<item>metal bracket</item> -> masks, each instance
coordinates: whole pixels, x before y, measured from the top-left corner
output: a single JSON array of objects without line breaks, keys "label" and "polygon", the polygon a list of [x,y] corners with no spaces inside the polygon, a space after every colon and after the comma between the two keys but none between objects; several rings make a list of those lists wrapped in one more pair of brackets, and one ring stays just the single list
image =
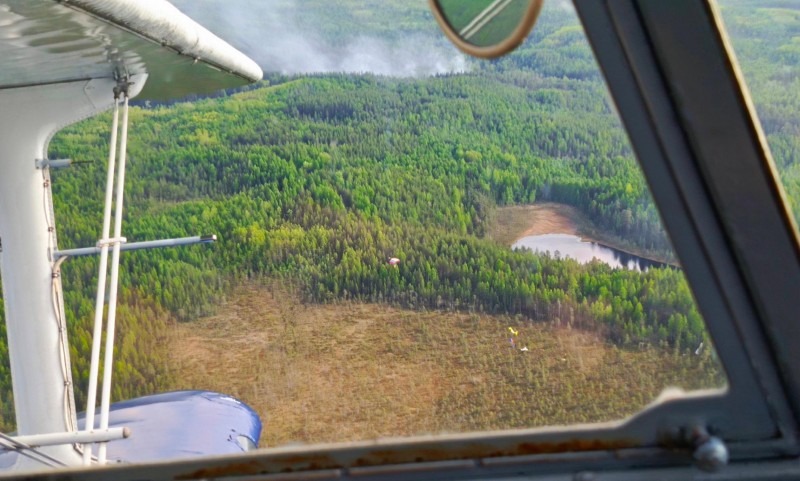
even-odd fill
[{"label": "metal bracket", "polygon": [[691,452],[697,468],[707,472],[715,472],[729,463],[729,451],[723,440],[716,436],[711,435],[708,428],[703,425],[684,425],[674,427],[662,432],[660,446],[665,448]]},{"label": "metal bracket", "polygon": [[130,81],[130,77],[126,74],[118,76],[117,83],[113,90],[114,98],[118,100],[121,96],[128,97],[129,87],[135,83]]},{"label": "metal bracket", "polygon": [[51,169],[64,168],[69,167],[73,163],[72,159],[52,159],[54,160],[46,159],[35,159],[35,165],[37,169]]},{"label": "metal bracket", "polygon": [[97,248],[101,248],[104,246],[112,246],[118,244],[122,245],[127,243],[127,237],[120,237],[118,238],[114,238],[102,239],[97,242],[96,245]]}]

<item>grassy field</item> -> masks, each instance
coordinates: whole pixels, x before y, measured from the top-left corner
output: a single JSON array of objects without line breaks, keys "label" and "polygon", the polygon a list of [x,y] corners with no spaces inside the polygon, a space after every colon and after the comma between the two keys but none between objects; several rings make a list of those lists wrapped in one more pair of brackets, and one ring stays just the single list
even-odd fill
[{"label": "grassy field", "polygon": [[[239,288],[215,316],[176,326],[170,340],[171,368],[179,388],[212,389],[239,397],[259,412],[264,422],[261,446],[275,446],[296,442],[313,443],[432,433],[514,428],[620,419],[637,411],[655,398],[667,386],[698,389],[725,385],[709,355],[681,356],[669,350],[643,346],[638,350],[621,350],[592,333],[549,324],[533,324],[511,317],[452,312],[403,310],[383,305],[347,301],[330,305],[304,304],[291,289],[273,280],[265,285],[252,284]],[[516,350],[509,344],[509,325],[519,331]]]}]

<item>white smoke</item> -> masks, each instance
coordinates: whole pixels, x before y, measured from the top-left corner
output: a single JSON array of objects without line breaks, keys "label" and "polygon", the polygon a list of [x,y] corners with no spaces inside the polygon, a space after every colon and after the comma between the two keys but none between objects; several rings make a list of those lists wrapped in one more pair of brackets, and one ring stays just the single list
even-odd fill
[{"label": "white smoke", "polygon": [[[466,71],[468,64],[466,58],[447,42],[441,40],[441,36],[432,24],[431,33],[417,32],[394,35],[392,39],[365,35],[358,32],[343,34],[334,45],[317,32],[299,28],[299,15],[310,15],[297,6],[295,0],[276,1],[272,0],[218,0],[214,2],[191,0],[171,0],[175,5],[189,16],[255,60],[265,72],[279,72],[288,74],[341,72],[348,73],[370,73],[378,75],[404,77],[417,77]],[[305,17],[303,24],[310,24]]]}]

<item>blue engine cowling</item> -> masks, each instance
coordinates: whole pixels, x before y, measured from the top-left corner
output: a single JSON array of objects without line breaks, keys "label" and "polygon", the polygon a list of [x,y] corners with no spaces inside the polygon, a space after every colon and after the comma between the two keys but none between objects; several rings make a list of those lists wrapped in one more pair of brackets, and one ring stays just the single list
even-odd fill
[{"label": "blue engine cowling", "polygon": [[[108,442],[107,453],[109,461],[132,462],[143,462],[209,455],[219,455],[239,453],[253,449],[258,445],[262,425],[258,415],[246,404],[229,396],[209,391],[179,391],[142,397],[112,404],[110,410],[109,427],[127,427],[132,431],[129,438]],[[84,413],[78,416],[80,428],[84,427]],[[99,425],[99,415],[95,424]]]}]

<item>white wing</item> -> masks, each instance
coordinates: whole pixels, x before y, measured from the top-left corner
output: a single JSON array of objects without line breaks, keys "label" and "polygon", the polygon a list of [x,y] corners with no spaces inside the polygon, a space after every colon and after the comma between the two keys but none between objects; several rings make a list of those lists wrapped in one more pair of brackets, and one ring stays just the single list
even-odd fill
[{"label": "white wing", "polygon": [[0,0],[0,89],[99,78],[112,78],[116,75],[149,73],[148,82],[137,98],[159,100],[239,86],[262,78],[262,71],[252,60],[189,18],[165,0],[75,0],[60,2],[53,0]]}]

